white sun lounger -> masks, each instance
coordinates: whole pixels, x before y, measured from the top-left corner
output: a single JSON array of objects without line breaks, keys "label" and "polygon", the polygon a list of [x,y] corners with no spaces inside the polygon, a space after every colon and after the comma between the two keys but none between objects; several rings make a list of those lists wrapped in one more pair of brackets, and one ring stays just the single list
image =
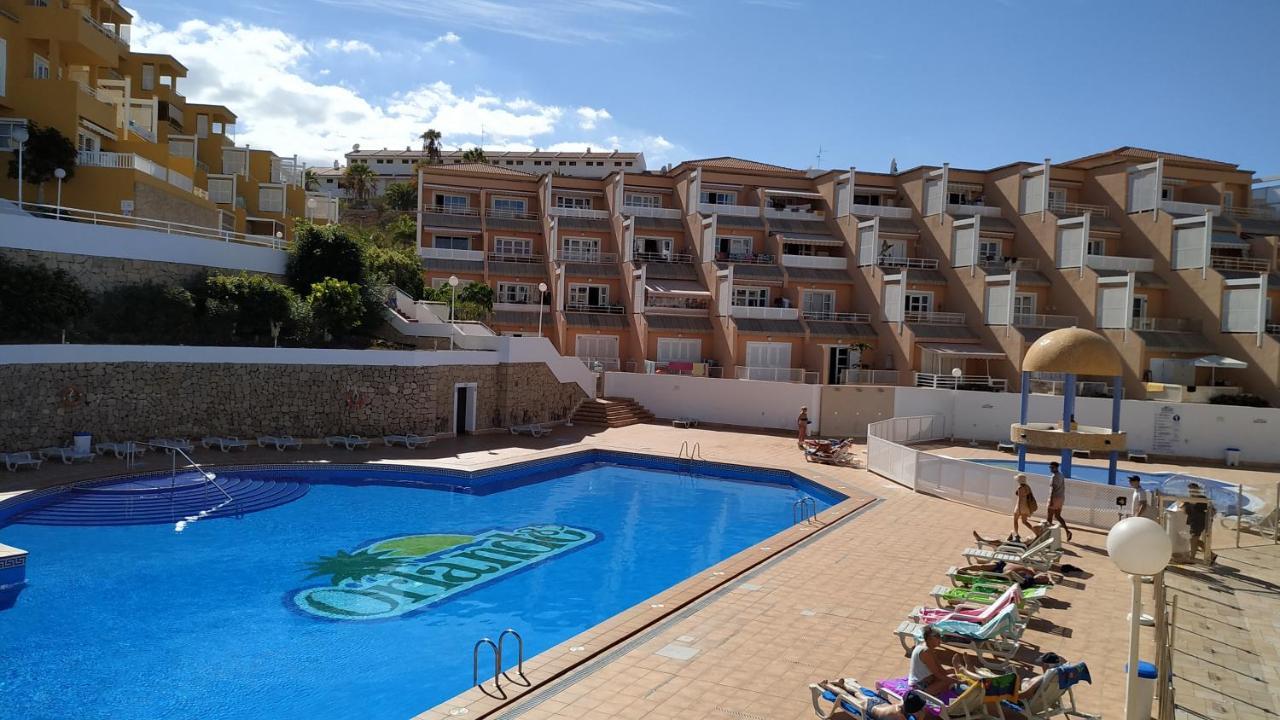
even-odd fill
[{"label": "white sun lounger", "polygon": [[38,451],[42,458],[47,459],[58,458],[65,464],[71,464],[76,461],[92,462],[97,457],[96,454],[90,451],[78,451],[72,447],[46,447]]},{"label": "white sun lounger", "polygon": [[137,456],[145,454],[147,448],[139,443],[132,441],[124,442],[100,442],[95,444],[95,450],[98,455],[104,455],[108,453],[112,453],[118,458],[123,458],[127,455],[131,455]]},{"label": "white sun lounger", "polygon": [[548,435],[552,432],[551,428],[543,424],[535,423],[533,424],[527,424],[511,426],[510,431],[512,435],[526,434],[536,438]]},{"label": "white sun lounger", "polygon": [[263,448],[271,446],[282,452],[288,449],[301,449],[303,443],[290,435],[261,435],[256,438],[258,446]]},{"label": "white sun lounger", "polygon": [[202,439],[202,445],[206,448],[210,448],[216,446],[224,453],[234,449],[247,450],[249,443],[234,436],[207,436]]},{"label": "white sun lounger", "polygon": [[1002,561],[1009,563],[1021,564],[1041,570],[1047,570],[1061,558],[1062,553],[1061,549],[1054,549],[1055,540],[1051,535],[1032,546],[1020,551],[1009,550],[1005,549],[967,548],[962,554],[971,564]]},{"label": "white sun lounger", "polygon": [[339,446],[343,446],[348,450],[352,450],[356,448],[367,448],[370,444],[369,440],[363,438],[357,435],[336,435],[323,438],[326,445],[331,448]]},{"label": "white sun lounger", "polygon": [[388,447],[399,444],[409,449],[415,449],[418,445],[425,446],[432,442],[434,438],[410,433],[411,434],[392,434],[383,436],[384,445]]},{"label": "white sun lounger", "polygon": [[32,467],[38,470],[43,462],[43,459],[35,457],[31,452],[25,451],[14,453],[4,453],[3,457],[5,465],[8,471],[12,472],[17,470],[21,467]]},{"label": "white sun lounger", "polygon": [[152,438],[147,441],[150,445],[161,447],[167,454],[173,454],[174,449],[189,453],[195,450],[194,444],[185,438]]}]

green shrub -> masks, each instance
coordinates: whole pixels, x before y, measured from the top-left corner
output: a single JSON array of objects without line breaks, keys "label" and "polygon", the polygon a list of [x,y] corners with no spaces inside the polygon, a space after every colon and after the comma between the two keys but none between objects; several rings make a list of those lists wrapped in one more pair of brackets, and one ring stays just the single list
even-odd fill
[{"label": "green shrub", "polygon": [[391,248],[367,245],[364,250],[365,273],[370,285],[390,284],[399,288],[416,299],[423,297],[424,287],[421,261],[414,250],[410,248]]},{"label": "green shrub", "polygon": [[415,184],[411,183],[391,183],[384,189],[383,198],[386,207],[392,210],[402,212],[411,212],[417,210],[418,194]]},{"label": "green shrub", "polygon": [[294,293],[286,286],[266,276],[242,273],[237,275],[213,275],[206,280],[207,306],[215,318],[230,318],[232,325],[231,334],[241,340],[259,344],[278,335],[292,315]]},{"label": "green shrub", "polygon": [[297,293],[309,293],[315,283],[331,278],[355,284],[363,284],[365,280],[362,247],[346,228],[340,225],[317,226],[301,222],[297,227],[294,240],[290,247],[286,273],[290,285]]},{"label": "green shrub", "polygon": [[365,322],[367,315],[367,304],[359,285],[332,278],[327,278],[312,285],[307,300],[316,326],[324,335],[326,339],[345,336]]},{"label": "green shrub", "polygon": [[192,294],[183,287],[150,282],[117,286],[100,294],[86,323],[85,334],[94,341],[115,344],[184,344],[192,341],[195,336],[196,305]]},{"label": "green shrub", "polygon": [[52,270],[38,264],[19,264],[0,258],[0,341],[36,341],[55,342],[61,340],[62,331],[71,329],[90,310],[90,295],[69,273],[62,270]]},{"label": "green shrub", "polygon": [[1270,403],[1264,398],[1257,395],[1247,393],[1233,394],[1221,394],[1213,396],[1209,399],[1209,404],[1251,407],[1270,407]]}]

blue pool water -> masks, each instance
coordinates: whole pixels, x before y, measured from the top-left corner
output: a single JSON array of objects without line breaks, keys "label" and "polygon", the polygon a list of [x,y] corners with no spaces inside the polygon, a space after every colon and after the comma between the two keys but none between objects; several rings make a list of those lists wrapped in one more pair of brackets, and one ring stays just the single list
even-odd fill
[{"label": "blue pool water", "polygon": [[[1187,494],[1187,487],[1190,482],[1198,482],[1212,500],[1219,511],[1235,514],[1236,496],[1236,486],[1204,477],[1170,473],[1154,473],[1126,470],[1117,470],[1117,484],[1128,486],[1128,476],[1140,475],[1144,489],[1158,490],[1169,495],[1182,496]],[[1103,484],[1108,484],[1108,468],[1104,466],[1072,463],[1072,479]],[[990,466],[1017,470],[1017,460],[997,459],[975,459],[974,462]],[[1050,472],[1048,463],[1027,461],[1026,472],[1048,476]]]},{"label": "blue pool water", "polygon": [[[816,498],[819,511],[842,498],[789,474],[711,466],[700,470],[734,479],[631,466],[652,462],[596,452],[533,467],[474,476],[372,469],[275,469],[219,471],[221,480],[298,482],[301,471],[308,490],[283,504],[236,517],[206,517],[177,532],[172,521],[125,525],[29,524],[67,521],[55,505],[0,505],[0,542],[29,550],[27,585],[11,608],[0,610],[0,718],[378,718],[403,720],[470,687],[472,644],[511,626],[524,636],[528,658],[791,525],[793,501],[804,495]],[[75,493],[61,493],[54,500],[74,509]],[[101,509],[85,513],[86,523],[103,521]]]}]

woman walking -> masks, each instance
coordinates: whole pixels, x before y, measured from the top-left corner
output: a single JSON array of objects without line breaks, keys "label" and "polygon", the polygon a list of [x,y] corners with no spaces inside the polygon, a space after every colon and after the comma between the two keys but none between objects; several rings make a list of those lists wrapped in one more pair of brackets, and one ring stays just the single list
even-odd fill
[{"label": "woman walking", "polygon": [[1032,515],[1039,507],[1028,483],[1026,475],[1020,472],[1016,476],[1017,485],[1015,491],[1015,506],[1013,516],[1013,532],[1016,537],[1019,533],[1019,523],[1026,527],[1034,536],[1037,528],[1032,524],[1030,519]]},{"label": "woman walking", "polygon": [[807,436],[809,423],[806,406],[800,407],[800,413],[797,419],[797,429],[798,437],[797,444],[800,449],[804,449]]}]

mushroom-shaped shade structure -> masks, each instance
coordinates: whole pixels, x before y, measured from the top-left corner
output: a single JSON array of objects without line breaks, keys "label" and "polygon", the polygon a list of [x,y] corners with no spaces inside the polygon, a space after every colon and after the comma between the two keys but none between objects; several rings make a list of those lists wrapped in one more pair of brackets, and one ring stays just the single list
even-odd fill
[{"label": "mushroom-shaped shade structure", "polygon": [[1021,369],[1025,372],[1046,372],[1078,375],[1114,377],[1122,374],[1122,360],[1109,339],[1095,332],[1075,326],[1052,331],[1042,336],[1033,344],[1024,357]]}]

